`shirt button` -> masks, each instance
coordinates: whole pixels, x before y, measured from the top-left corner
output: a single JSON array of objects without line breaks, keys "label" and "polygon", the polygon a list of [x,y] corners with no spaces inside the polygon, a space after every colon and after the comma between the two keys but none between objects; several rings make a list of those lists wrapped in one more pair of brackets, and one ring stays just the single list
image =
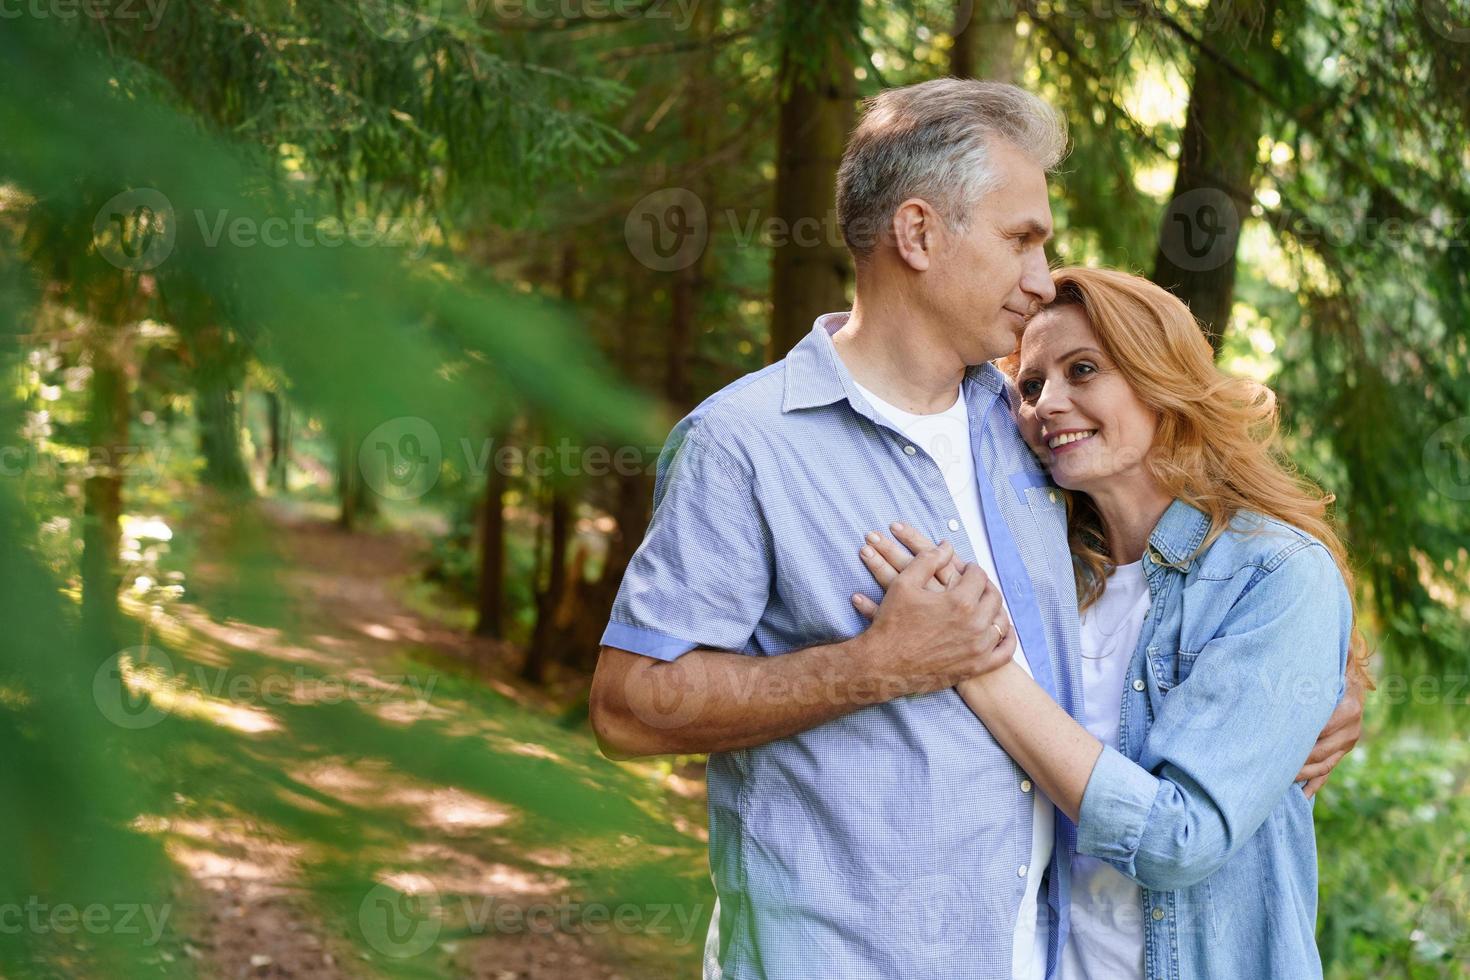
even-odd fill
[{"label": "shirt button", "polygon": [[1155,907],[1152,912],[1152,917],[1154,921],[1159,921],[1165,918],[1165,911],[1160,907]]},{"label": "shirt button", "polygon": [[1017,872],[1018,877],[1024,878],[1026,876],[1028,869],[1027,865],[1022,864],[1018,869]]},{"label": "shirt button", "polygon": [[959,521],[955,519],[950,519],[947,524],[949,531],[958,531],[960,526]]},{"label": "shirt button", "polygon": [[916,455],[917,449],[912,445],[906,445],[903,450],[906,455],[911,456]]},{"label": "shirt button", "polygon": [[1135,691],[1141,692],[1145,690],[1145,682],[1141,679],[1136,679],[1132,682],[1132,686]]},{"label": "shirt button", "polygon": [[1029,793],[1032,788],[1032,784],[1029,779],[1021,780],[1020,788],[1023,793]]},{"label": "shirt button", "polygon": [[1056,503],[1059,499],[1055,490],[1048,490],[1048,498],[1052,503]]}]

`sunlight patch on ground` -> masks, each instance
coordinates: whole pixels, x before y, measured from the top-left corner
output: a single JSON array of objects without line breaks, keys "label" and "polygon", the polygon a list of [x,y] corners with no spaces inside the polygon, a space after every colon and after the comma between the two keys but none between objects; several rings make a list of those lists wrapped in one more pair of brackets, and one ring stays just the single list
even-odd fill
[{"label": "sunlight patch on ground", "polygon": [[444,737],[452,739],[482,738],[488,740],[498,737],[505,729],[505,723],[493,717],[477,717],[472,714],[467,713],[458,719],[444,726]]},{"label": "sunlight patch on ground", "polygon": [[364,760],[353,763],[338,758],[323,761],[310,767],[300,775],[300,781],[323,793],[358,807],[379,809],[388,808],[408,811],[404,818],[410,825],[454,835],[466,835],[501,826],[516,818],[518,811],[511,806],[451,787],[437,787],[424,784],[380,761]]},{"label": "sunlight patch on ground", "polygon": [[400,639],[400,634],[392,628],[376,623],[365,623],[359,625],[360,631],[373,638],[384,641],[394,641]]},{"label": "sunlight patch on ground", "polygon": [[363,634],[373,639],[384,642],[409,642],[424,643],[431,642],[433,637],[423,629],[420,623],[411,616],[396,615],[388,617],[382,622],[368,621],[355,624],[355,628]]},{"label": "sunlight patch on ground", "polygon": [[163,712],[207,722],[246,734],[255,734],[280,731],[281,725],[270,713],[262,709],[217,698],[191,687],[183,676],[167,674],[148,664],[138,665],[127,654],[118,658],[118,667],[129,690],[135,695],[146,694],[153,705]]},{"label": "sunlight patch on ground", "polygon": [[562,765],[570,764],[564,757],[546,746],[536,743],[512,740],[507,738],[498,738],[494,739],[508,752],[519,755],[547,760]]},{"label": "sunlight patch on ground", "polygon": [[280,629],[259,626],[232,619],[220,623],[196,608],[181,604],[177,607],[179,619],[200,635],[238,650],[267,655],[273,658],[332,669],[340,667],[340,660],[315,649],[290,643]]},{"label": "sunlight patch on ground", "polygon": [[575,863],[576,859],[572,852],[565,848],[540,848],[523,851],[524,856],[529,860],[539,865],[550,868],[565,868],[570,867]]},{"label": "sunlight patch on ground", "polygon": [[405,700],[399,699],[361,705],[362,709],[384,722],[399,726],[410,725],[420,721],[446,721],[454,716],[454,711],[443,705],[436,705],[427,700]]},{"label": "sunlight patch on ground", "polygon": [[163,837],[165,853],[201,886],[215,890],[225,889],[232,882],[244,883],[247,897],[277,892],[297,876],[305,849],[254,821],[170,818],[146,814],[133,822],[133,828]]},{"label": "sunlight patch on ground", "polygon": [[515,897],[540,897],[556,895],[569,888],[570,883],[562,876],[545,872],[533,873],[501,863],[486,860],[444,844],[426,842],[409,845],[406,856],[417,866],[415,871],[427,876],[441,894],[488,895],[504,898]]}]

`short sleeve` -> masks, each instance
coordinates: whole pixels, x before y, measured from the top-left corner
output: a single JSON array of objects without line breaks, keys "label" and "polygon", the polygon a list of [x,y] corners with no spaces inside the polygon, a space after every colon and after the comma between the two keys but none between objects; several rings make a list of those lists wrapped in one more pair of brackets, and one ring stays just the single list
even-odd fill
[{"label": "short sleeve", "polygon": [[664,660],[672,660],[695,648],[744,651],[770,599],[774,566],[769,534],[753,495],[751,479],[729,451],[715,442],[703,428],[679,426],[672,435],[659,460],[652,520],[644,539],[630,561],[616,597],[601,644]]}]

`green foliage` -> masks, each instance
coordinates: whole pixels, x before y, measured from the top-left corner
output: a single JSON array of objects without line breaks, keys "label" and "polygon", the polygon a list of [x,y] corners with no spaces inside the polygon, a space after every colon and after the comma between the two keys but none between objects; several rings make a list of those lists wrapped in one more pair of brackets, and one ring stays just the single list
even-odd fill
[{"label": "green foliage", "polygon": [[1392,737],[1385,734],[1370,740],[1342,763],[1318,798],[1315,818],[1321,876],[1319,939],[1326,975],[1334,980],[1363,977],[1461,978],[1470,975],[1470,748],[1461,742],[1437,743],[1413,736]]},{"label": "green foliage", "polygon": [[[512,804],[509,848],[576,847],[575,886],[606,900],[694,902],[705,895],[700,848],[669,829],[669,802],[645,781],[598,761],[574,707],[560,725],[446,670],[441,690],[457,714],[398,726],[357,705],[295,704],[273,715],[282,733],[261,743],[211,721],[209,696],[140,735],[104,722],[97,698],[134,698],[113,658],[145,637],[132,617],[117,637],[84,634],[75,609],[89,430],[87,378],[102,350],[130,351],[131,442],[159,465],[125,474],[126,514],[155,514],[184,531],[168,542],[131,538],[123,582],[134,617],[166,619],[179,582],[198,609],[261,631],[299,627],[281,599],[282,563],[258,514],[199,493],[200,389],[270,388],[296,408],[297,495],[328,509],[339,445],[393,419],[424,418],[446,450],[512,429],[520,443],[624,443],[646,454],[694,400],[762,364],[768,336],[771,196],[780,83],[814,69],[838,22],[863,94],[945,73],[956,3],[940,0],[729,3],[703,0],[687,25],[652,16],[514,18],[496,4],[186,2],[163,4],[158,22],[18,17],[0,32],[0,317],[12,382],[0,404],[0,442],[25,451],[24,478],[0,480],[0,610],[10,627],[0,671],[0,791],[13,801],[0,825],[16,845],[0,861],[0,892],[61,902],[165,902],[175,874],[162,849],[182,834],[138,830],[135,818],[216,820],[251,814],[305,848],[312,900],[348,933],[374,875],[420,841],[391,806],[341,805],[297,778],[316,752]],[[1361,573],[1364,622],[1383,654],[1384,692],[1368,709],[1383,729],[1343,765],[1319,800],[1322,946],[1330,976],[1463,977],[1470,906],[1464,746],[1419,741],[1414,731],[1463,728],[1462,697],[1391,697],[1391,681],[1470,674],[1470,517],[1463,449],[1470,409],[1469,44],[1446,35],[1442,3],[1282,1],[1266,56],[1230,66],[1263,106],[1264,132],[1246,229],[1226,362],[1251,365],[1280,392],[1294,455],[1333,493]],[[1025,84],[1054,101],[1070,119],[1075,149],[1054,185],[1059,257],[1148,271],[1178,147],[1190,66],[1200,57],[1232,58],[1214,46],[1209,4],[1168,0],[1153,5],[1028,3],[988,10],[1013,17]],[[507,492],[506,609],[511,640],[531,635],[550,486],[572,495],[574,520],[637,522],[649,477],[516,473]],[[438,486],[384,520],[441,515],[429,557],[447,591],[470,603],[480,568],[473,532],[485,471],[448,458]],[[691,268],[659,273],[636,256],[627,220],[641,198],[677,187],[693,192],[707,213],[707,246]],[[0,933],[6,975],[65,974],[78,968],[44,935]],[[190,972],[113,933],[86,964],[105,976]],[[187,631],[165,641],[184,691],[215,650]],[[270,651],[229,651],[226,681],[283,670]],[[166,230],[172,250],[155,266],[128,261]],[[322,245],[351,221],[372,247]],[[134,208],[148,192],[163,199],[153,226]],[[258,405],[245,401],[249,439],[263,442]],[[222,350],[202,371],[196,357],[209,336]],[[373,962],[386,972],[425,973],[428,965]],[[654,846],[630,857],[624,834]],[[129,194],[111,226],[107,204]]]}]

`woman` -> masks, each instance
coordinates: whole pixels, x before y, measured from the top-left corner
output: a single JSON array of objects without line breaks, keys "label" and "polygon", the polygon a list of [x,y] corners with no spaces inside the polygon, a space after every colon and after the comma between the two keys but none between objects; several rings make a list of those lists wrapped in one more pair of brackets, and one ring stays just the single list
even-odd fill
[{"label": "woman", "polygon": [[[1066,980],[1138,977],[1289,979],[1322,975],[1314,938],[1317,884],[1311,801],[1298,772],[1341,695],[1350,659],[1361,669],[1345,552],[1325,513],[1331,499],[1295,476],[1277,450],[1274,399],[1264,387],[1220,373],[1197,323],[1179,300],[1145,279],[1113,271],[1075,268],[1054,272],[1058,298],[1028,324],[1018,352],[1003,365],[1016,383],[1018,422],[1029,445],[1067,495],[1068,524],[1081,602],[1083,708],[1074,721],[1014,661],[958,686],[960,695],[1035,782],[1077,825],[1077,856],[1072,864],[1070,930],[1061,965]],[[861,553],[885,590],[913,553],[933,546],[912,527],[893,526],[904,548],[880,535]],[[871,618],[878,607],[859,594],[853,604]]]}]

